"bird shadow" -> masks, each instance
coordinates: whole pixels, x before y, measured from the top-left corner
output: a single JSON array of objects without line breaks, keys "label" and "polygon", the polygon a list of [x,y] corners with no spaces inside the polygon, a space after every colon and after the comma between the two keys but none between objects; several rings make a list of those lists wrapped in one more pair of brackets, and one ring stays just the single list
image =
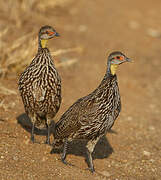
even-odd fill
[{"label": "bird shadow", "polygon": [[[20,126],[28,132],[31,133],[32,129],[32,123],[30,119],[27,115],[28,114],[24,113],[20,115],[15,119],[17,119],[17,123],[21,125]],[[35,127],[34,130],[34,134],[43,136],[47,136],[47,132],[48,133],[46,128],[39,129]],[[50,131],[52,135],[53,132],[54,122],[52,122],[51,125],[51,129]]]},{"label": "bird shadow", "polygon": [[[104,135],[98,142],[96,145],[94,150],[92,154],[93,159],[101,159],[108,158],[114,151],[108,140]],[[86,146],[87,142],[83,141],[79,141],[75,140],[76,141],[73,141],[69,143],[68,144],[67,155],[70,154],[72,154],[78,156],[82,156],[86,158],[87,161],[87,156],[86,152],[87,152]],[[50,153],[53,154],[59,154],[63,152],[63,148],[59,149],[52,149]]]},{"label": "bird shadow", "polygon": [[[114,151],[114,150],[106,137],[107,136],[103,136],[98,142],[96,145],[94,150],[92,154],[93,159],[101,159],[108,158]],[[73,155],[85,157],[85,160],[88,165],[87,155],[86,153],[87,151],[86,146],[87,142],[85,141],[80,141],[76,140],[68,143],[67,155],[69,154],[73,154]],[[20,124],[22,128],[31,133],[32,125],[32,123],[30,119],[25,112],[17,117],[17,123]],[[47,129],[39,129],[35,127],[34,134],[44,136],[48,135],[47,134]],[[60,154],[63,152],[63,148],[59,148],[61,149],[52,149],[50,153],[53,154]],[[116,134],[118,133],[110,129],[109,133],[112,133]],[[53,133],[53,128],[51,128],[51,133]],[[51,126],[51,127],[54,126],[54,121]]]}]

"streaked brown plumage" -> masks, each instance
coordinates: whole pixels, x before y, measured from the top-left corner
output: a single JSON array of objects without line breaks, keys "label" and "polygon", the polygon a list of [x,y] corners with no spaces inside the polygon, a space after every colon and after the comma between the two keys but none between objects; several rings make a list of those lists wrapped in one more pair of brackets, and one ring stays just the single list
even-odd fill
[{"label": "streaked brown plumage", "polygon": [[58,111],[61,103],[61,79],[55,67],[49,50],[46,46],[47,41],[55,36],[59,36],[55,29],[50,26],[44,26],[40,29],[38,38],[39,42],[38,51],[35,57],[31,63],[21,75],[19,81],[19,89],[24,105],[25,110],[28,116],[30,117],[32,124],[31,140],[34,142],[34,128],[35,126],[39,128],[40,126],[44,125],[48,128],[48,133],[46,143],[50,144],[50,125],[52,120]]},{"label": "streaked brown plumage", "polygon": [[87,152],[91,173],[94,169],[92,158],[92,153],[96,144],[101,137],[106,134],[108,130],[112,127],[121,110],[121,103],[118,84],[117,81],[117,77],[115,73],[116,69],[118,65],[129,60],[125,55],[120,52],[114,52],[109,55],[108,60],[108,66],[107,71],[102,81],[98,87],[90,94],[76,101],[62,116],[60,120],[56,123],[53,147],[58,148],[64,144],[64,148],[62,156],[62,161],[66,164],[65,157],[66,159],[67,142],[69,142],[76,139],[81,140],[88,140],[86,147],[87,147]]}]

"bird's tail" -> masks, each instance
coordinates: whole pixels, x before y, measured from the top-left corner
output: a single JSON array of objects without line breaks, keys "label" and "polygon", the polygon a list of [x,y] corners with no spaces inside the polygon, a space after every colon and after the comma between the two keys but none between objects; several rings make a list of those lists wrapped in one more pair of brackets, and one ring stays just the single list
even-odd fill
[{"label": "bird's tail", "polygon": [[42,116],[38,114],[36,114],[35,128],[36,127],[42,129],[42,128],[46,128],[46,117],[44,116]]}]

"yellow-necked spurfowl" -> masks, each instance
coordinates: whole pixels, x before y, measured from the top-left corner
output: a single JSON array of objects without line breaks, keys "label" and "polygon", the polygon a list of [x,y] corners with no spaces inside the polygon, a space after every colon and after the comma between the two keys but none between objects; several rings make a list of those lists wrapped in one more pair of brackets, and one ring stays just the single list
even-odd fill
[{"label": "yellow-necked spurfowl", "polygon": [[109,55],[107,63],[108,67],[104,77],[102,81],[98,87],[90,94],[84,97],[77,100],[62,116],[60,120],[56,123],[55,128],[55,137],[53,145],[53,148],[58,148],[64,145],[63,153],[61,159],[66,165],[66,160],[67,142],[77,139],[78,140],[87,140],[87,145],[86,145],[89,164],[89,168],[91,172],[94,172],[94,167],[92,157],[92,153],[96,144],[101,137],[106,134],[108,130],[110,130],[119,114],[121,110],[121,103],[119,89],[117,80],[116,71],[119,65],[125,62],[129,62],[131,60],[122,53],[120,52],[114,52]]},{"label": "yellow-necked spurfowl", "polygon": [[50,125],[52,120],[58,111],[61,103],[61,79],[54,65],[54,63],[47,45],[48,40],[53,38],[59,35],[53,27],[49,26],[43,26],[40,30],[38,36],[38,51],[35,57],[30,64],[21,75],[19,81],[19,88],[20,94],[22,98],[25,110],[27,114],[31,120],[32,124],[31,139],[34,143],[34,128],[44,125],[47,127],[48,132],[46,140],[46,144],[50,144]]}]

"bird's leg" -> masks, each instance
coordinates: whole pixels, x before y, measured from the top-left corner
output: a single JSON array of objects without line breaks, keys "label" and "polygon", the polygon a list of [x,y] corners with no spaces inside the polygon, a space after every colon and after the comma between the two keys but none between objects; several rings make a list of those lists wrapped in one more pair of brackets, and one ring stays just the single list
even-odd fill
[{"label": "bird's leg", "polygon": [[31,119],[32,125],[31,136],[31,140],[34,144],[35,143],[34,132],[36,119],[36,114],[35,113],[33,114],[29,114],[29,118]]},{"label": "bird's leg", "polygon": [[89,170],[93,173],[95,171],[93,163],[92,154],[87,148],[87,155],[89,163]]},{"label": "bird's leg", "polygon": [[88,141],[87,146],[86,144],[87,150],[87,159],[89,167],[89,170],[93,173],[95,171],[93,163],[92,155],[93,149],[94,151],[95,146],[97,143],[99,139],[99,137],[96,138],[96,139]]},{"label": "bird's leg", "polygon": [[50,144],[50,121],[47,119],[46,125],[47,129],[47,134],[45,144],[51,145]]},{"label": "bird's leg", "polygon": [[47,126],[47,134],[45,143],[49,145],[50,145],[50,126]]},{"label": "bird's leg", "polygon": [[66,159],[67,148],[68,142],[66,138],[65,140],[63,150],[62,156],[61,157],[61,161],[65,164],[67,165],[68,164],[65,159]]},{"label": "bird's leg", "polygon": [[66,138],[64,143],[63,152],[61,156],[61,160],[64,164],[72,166],[74,166],[66,161],[67,148],[68,142],[67,138]]},{"label": "bird's leg", "polygon": [[35,127],[33,122],[32,125],[31,136],[31,140],[34,144],[35,141],[34,134],[34,129]]}]

